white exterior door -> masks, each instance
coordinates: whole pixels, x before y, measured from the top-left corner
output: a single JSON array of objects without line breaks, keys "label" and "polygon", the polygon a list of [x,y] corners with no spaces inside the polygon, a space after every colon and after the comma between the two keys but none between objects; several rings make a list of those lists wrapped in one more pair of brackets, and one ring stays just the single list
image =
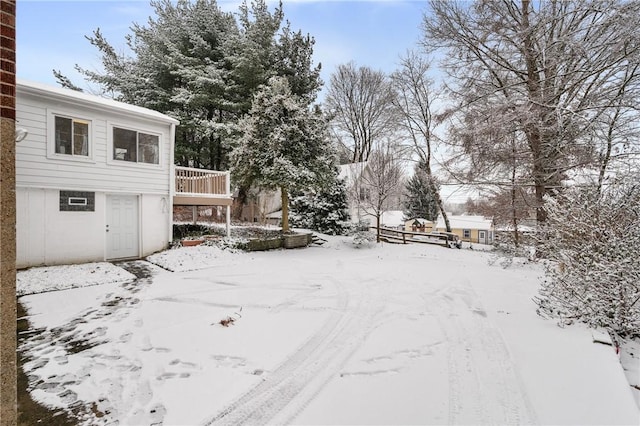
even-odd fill
[{"label": "white exterior door", "polygon": [[138,257],[139,255],[138,197],[134,195],[107,195],[106,233],[107,245],[107,259],[114,259]]},{"label": "white exterior door", "polygon": [[486,232],[484,231],[479,231],[479,243],[483,244],[487,244],[486,236]]}]

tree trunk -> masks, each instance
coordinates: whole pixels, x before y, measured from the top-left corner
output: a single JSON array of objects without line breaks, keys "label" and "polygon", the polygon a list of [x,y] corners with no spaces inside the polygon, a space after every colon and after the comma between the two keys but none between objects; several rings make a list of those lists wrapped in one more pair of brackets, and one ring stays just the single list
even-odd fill
[{"label": "tree trunk", "polygon": [[514,244],[516,248],[519,246],[518,223],[517,212],[516,195],[517,197],[516,180],[517,171],[516,164],[516,151],[515,136],[514,136],[512,153],[513,163],[512,167],[511,184],[511,209],[512,221],[514,229]]},{"label": "tree trunk", "polygon": [[381,232],[380,229],[380,218],[381,216],[379,212],[376,216],[377,234],[376,238],[376,242],[379,243],[380,241]]},{"label": "tree trunk", "polygon": [[441,214],[445,223],[446,232],[451,232],[451,227],[447,212],[446,211],[442,200],[437,189],[432,189],[437,204]]},{"label": "tree trunk", "polygon": [[539,119],[538,123],[531,123],[525,127],[525,131],[531,151],[533,159],[533,176],[535,188],[536,200],[536,220],[539,225],[543,224],[546,220],[546,213],[544,209],[544,196],[546,192],[546,181],[545,170],[549,160],[544,158],[543,153],[543,135],[541,129],[537,126],[545,122],[543,112],[541,109],[544,103],[541,94],[541,87],[536,58],[536,53],[529,20],[529,16],[530,0],[521,0],[522,14],[522,31],[524,35],[523,42],[525,62],[527,73],[526,79],[529,98],[529,107],[533,113],[533,117]]},{"label": "tree trunk", "polygon": [[237,220],[242,220],[242,214],[243,208],[247,200],[248,191],[249,187],[246,187],[242,185],[238,189],[238,195],[236,198],[236,204],[235,208],[233,212],[233,217]]},{"label": "tree trunk", "polygon": [[289,200],[287,188],[283,186],[281,189],[282,211],[282,229],[283,233],[289,232],[289,224],[288,215],[289,209],[288,204]]},{"label": "tree trunk", "polygon": [[[451,232],[451,227],[449,219],[446,211],[444,207],[444,204],[439,191],[433,177],[429,163],[425,163],[424,166],[427,179],[429,187],[433,195],[436,202],[438,208],[443,218],[445,225],[446,232]],[[429,159],[430,157],[430,148],[429,150]]]},{"label": "tree trunk", "polygon": [[516,204],[516,198],[515,175],[515,170],[514,168],[512,185],[511,192],[512,221],[514,229],[513,228],[514,238],[514,244],[516,248],[519,246],[518,223]]}]

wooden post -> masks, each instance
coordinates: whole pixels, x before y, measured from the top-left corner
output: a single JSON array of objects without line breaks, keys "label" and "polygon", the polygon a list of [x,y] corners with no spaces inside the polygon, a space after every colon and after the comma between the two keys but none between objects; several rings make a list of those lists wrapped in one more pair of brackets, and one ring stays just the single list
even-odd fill
[{"label": "wooden post", "polygon": [[0,171],[0,372],[0,426],[12,426],[17,424],[17,350],[16,325],[17,321],[16,306],[16,224],[15,172],[15,154],[16,136],[15,119],[16,115],[15,106],[16,85],[15,76],[15,22],[16,0],[0,0]]},{"label": "wooden post", "polygon": [[229,237],[230,237],[230,210],[231,208],[228,204],[226,207],[226,236]]},{"label": "wooden post", "polygon": [[[224,185],[225,195],[231,197],[231,188],[230,181],[231,177],[230,172],[226,171],[224,175]],[[230,230],[231,216],[231,207],[229,204],[226,208],[226,234],[229,238],[231,234]]]}]

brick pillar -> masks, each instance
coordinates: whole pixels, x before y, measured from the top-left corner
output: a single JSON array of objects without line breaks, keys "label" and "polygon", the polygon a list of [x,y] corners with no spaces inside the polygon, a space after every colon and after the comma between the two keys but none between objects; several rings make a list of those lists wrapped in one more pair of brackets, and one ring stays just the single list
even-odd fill
[{"label": "brick pillar", "polygon": [[0,385],[0,426],[14,426],[17,422],[17,408],[16,351],[17,347],[16,332],[16,239],[15,172],[15,67],[15,22],[16,0],[0,0],[0,370],[1,374]]}]

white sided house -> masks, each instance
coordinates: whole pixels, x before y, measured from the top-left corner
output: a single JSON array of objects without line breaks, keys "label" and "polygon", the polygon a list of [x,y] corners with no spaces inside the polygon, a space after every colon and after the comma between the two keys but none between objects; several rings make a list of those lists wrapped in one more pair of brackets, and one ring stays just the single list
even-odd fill
[{"label": "white sided house", "polygon": [[[179,121],[158,112],[79,92],[19,80],[17,86],[16,113],[16,129],[27,131],[27,136],[16,145],[17,268],[33,266],[138,258],[166,248],[172,239],[172,211],[175,197],[176,204],[199,205],[231,205],[228,173],[173,167],[175,128]],[[178,185],[185,188],[184,193],[175,193]]]}]

